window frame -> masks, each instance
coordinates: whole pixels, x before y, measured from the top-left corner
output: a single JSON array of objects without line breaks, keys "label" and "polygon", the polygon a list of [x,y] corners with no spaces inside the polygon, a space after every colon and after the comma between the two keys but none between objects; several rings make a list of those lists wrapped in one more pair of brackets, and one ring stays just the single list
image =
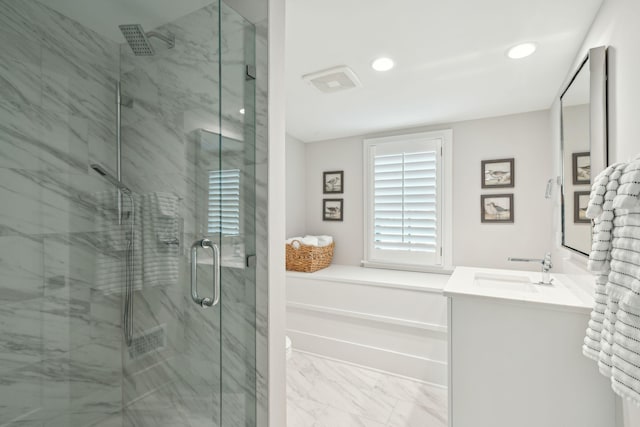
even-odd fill
[{"label": "window frame", "polygon": [[[448,272],[452,267],[452,158],[451,154],[453,133],[451,129],[441,130],[364,139],[363,144],[363,188],[364,246],[362,266],[367,267],[405,270],[409,271]],[[394,256],[389,251],[390,256],[386,258],[380,256],[380,250],[375,250],[374,223],[374,172],[376,147],[388,149],[398,147],[397,153],[408,152],[415,145],[426,142],[433,143],[435,140],[439,146],[440,150],[436,172],[436,180],[437,244],[434,263],[426,263],[417,261],[418,256],[414,257]]]}]

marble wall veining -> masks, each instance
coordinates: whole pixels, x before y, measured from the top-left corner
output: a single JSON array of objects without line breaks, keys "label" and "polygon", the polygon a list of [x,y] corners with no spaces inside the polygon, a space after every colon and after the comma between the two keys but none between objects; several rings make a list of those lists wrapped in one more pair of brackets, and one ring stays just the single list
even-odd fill
[{"label": "marble wall veining", "polygon": [[257,427],[265,427],[269,426],[269,395],[268,391],[269,375],[269,331],[268,327],[269,287],[268,275],[269,267],[268,244],[269,239],[268,226],[268,158],[269,154],[268,121],[268,51],[268,20],[264,20],[256,24],[256,69],[257,73],[255,102],[256,102],[256,196],[256,252],[257,256],[256,281],[256,383],[257,405]]},{"label": "marble wall veining", "polygon": [[[257,352],[266,350],[266,306],[256,311],[256,304],[266,303],[266,224],[255,219],[266,217],[266,181],[260,177],[266,162],[266,80],[266,38],[226,4],[212,4],[153,30],[175,34],[176,48],[168,49],[154,39],[155,57],[134,57],[128,46],[117,44],[36,1],[0,0],[0,227],[0,425],[77,426],[101,425],[110,427],[176,425],[256,426],[256,418],[266,419],[266,367],[256,365]],[[242,169],[242,235],[221,241],[223,259],[239,247],[241,254],[222,267],[222,298],[219,306],[206,310],[194,305],[189,292],[189,250],[192,242],[203,237],[215,238],[207,229],[208,174],[217,167]],[[114,93],[117,80],[131,105],[122,107],[123,182],[133,190],[136,208],[135,243],[134,339],[161,329],[161,345],[136,354],[123,343],[122,310],[127,220],[118,225],[114,189],[87,166],[98,162],[115,173],[116,110]],[[154,196],[176,197],[179,247],[164,248],[160,234],[145,228],[149,208],[144,201]],[[166,255],[166,262],[175,265],[176,280],[150,281],[144,251],[148,246]],[[198,270],[201,293],[208,294],[212,277],[209,253],[201,249]],[[258,267],[242,267],[245,256],[258,254]],[[247,78],[245,65],[258,66],[258,81]],[[203,130],[215,138],[203,138]]]},{"label": "marble wall veining", "polygon": [[[123,110],[123,180],[139,194],[172,193],[181,198],[178,216],[182,225],[179,280],[168,286],[142,289],[135,292],[134,327],[137,335],[164,324],[166,332],[166,346],[137,360],[130,360],[124,355],[125,379],[123,389],[125,404],[124,425],[157,425],[157,419],[139,416],[165,400],[168,407],[178,401],[185,400],[181,407],[195,418],[212,420],[215,426],[254,426],[256,417],[255,374],[256,311],[255,304],[255,267],[244,267],[245,256],[255,254],[255,179],[254,82],[246,77],[245,66],[254,64],[254,27],[226,5],[215,3],[154,30],[163,33],[172,33],[176,39],[175,47],[169,50],[159,42],[154,57],[135,57],[126,44],[121,47],[121,79],[123,95],[134,102]],[[221,245],[223,262],[220,305],[203,310],[191,301],[189,291],[189,249],[192,242],[206,237]],[[209,211],[208,197],[210,171],[241,169],[241,236],[220,237],[208,231]],[[211,264],[206,260],[198,267],[198,282],[201,295],[210,295],[212,279]],[[203,248],[197,254],[204,261],[210,256]]]},{"label": "marble wall veining", "polygon": [[113,190],[88,168],[89,163],[100,162],[113,169],[115,162],[115,114],[114,89],[119,67],[118,45],[35,1],[0,0],[0,185],[0,417],[0,425],[83,426],[119,410],[121,403],[120,373],[121,369],[120,293],[105,293],[96,283],[96,258],[103,256],[119,259],[121,254],[104,245],[104,222],[96,221],[102,214],[99,195]]},{"label": "marble wall veining", "polygon": [[[149,416],[159,407],[168,408],[198,380],[198,372],[213,372],[219,364],[219,347],[198,344],[199,336],[219,334],[216,324],[193,310],[185,280],[189,271],[188,249],[195,238],[195,217],[190,211],[196,200],[195,164],[197,156],[195,142],[185,130],[185,112],[197,108],[209,108],[210,120],[216,120],[216,93],[218,80],[216,22],[217,8],[212,7],[165,25],[157,31],[174,33],[177,45],[170,50],[160,43],[155,44],[156,55],[147,57],[135,56],[127,44],[120,45],[120,76],[122,95],[130,100],[131,104],[122,108],[122,179],[139,197],[148,197],[158,193],[175,195],[178,199],[177,216],[182,231],[176,236],[180,243],[179,251],[166,261],[177,262],[178,279],[161,286],[149,286],[145,283],[133,293],[133,334],[135,339],[160,327],[164,333],[164,345],[136,355],[123,348],[123,426],[158,424],[166,416]],[[212,388],[217,378],[212,373],[203,375],[199,382],[202,399],[198,415],[212,418],[215,395]],[[200,350],[206,347],[207,354],[202,361],[196,359]],[[212,366],[208,371],[203,368],[207,361]],[[199,324],[198,328],[186,327],[194,323]],[[143,270],[143,266],[137,263],[136,270]],[[204,276],[204,269],[199,269],[200,277]],[[209,312],[212,318],[218,313]]]}]

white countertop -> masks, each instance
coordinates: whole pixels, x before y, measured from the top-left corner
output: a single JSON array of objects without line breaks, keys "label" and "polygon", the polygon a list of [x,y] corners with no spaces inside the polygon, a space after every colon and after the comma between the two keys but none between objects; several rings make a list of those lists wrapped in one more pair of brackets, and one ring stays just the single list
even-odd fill
[{"label": "white countertop", "polygon": [[542,304],[554,308],[559,308],[568,310],[590,312],[594,305],[594,277],[590,275],[576,275],[550,274],[553,279],[553,285],[538,285],[541,276],[540,272],[492,269],[469,267],[457,267],[444,288],[444,295],[449,297],[464,296],[470,296],[487,298],[531,304]]},{"label": "white countertop", "polygon": [[404,271],[362,267],[356,266],[333,264],[326,268],[312,273],[286,271],[287,277],[291,277],[316,280],[333,281],[341,282],[379,285],[389,287],[395,287],[409,289],[421,290],[441,293],[451,275],[444,274]]}]

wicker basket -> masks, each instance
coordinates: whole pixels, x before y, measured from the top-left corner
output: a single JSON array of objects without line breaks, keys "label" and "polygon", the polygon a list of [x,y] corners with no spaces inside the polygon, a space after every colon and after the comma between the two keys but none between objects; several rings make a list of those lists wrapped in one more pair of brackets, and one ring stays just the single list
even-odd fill
[{"label": "wicker basket", "polygon": [[286,244],[286,270],[290,271],[309,272],[314,272],[327,267],[331,264],[334,251],[335,243],[333,242],[329,245],[321,247],[301,244],[298,240],[294,240],[290,244]]}]

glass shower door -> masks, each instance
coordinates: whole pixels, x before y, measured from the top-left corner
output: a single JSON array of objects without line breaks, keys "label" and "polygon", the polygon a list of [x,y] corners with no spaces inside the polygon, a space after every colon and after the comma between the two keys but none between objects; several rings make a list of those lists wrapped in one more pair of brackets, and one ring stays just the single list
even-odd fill
[{"label": "glass shower door", "polygon": [[224,3],[216,3],[155,29],[159,33],[176,37],[173,49],[158,48],[152,57],[135,56],[126,44],[121,47],[123,181],[135,192],[141,254],[134,262],[136,274],[132,313],[133,343],[123,351],[123,425],[128,426],[255,426],[256,399],[255,394],[255,136],[254,31],[253,26]]},{"label": "glass shower door", "polygon": [[122,180],[134,191],[137,209],[136,222],[138,255],[134,261],[134,285],[131,321],[133,328],[132,345],[123,347],[123,426],[221,426],[221,307],[219,301],[221,285],[219,260],[220,242],[219,232],[212,231],[206,212],[210,190],[207,171],[220,169],[220,111],[219,6],[217,2],[151,30],[175,41],[172,48],[155,39],[149,39],[155,50],[152,56],[136,56],[128,44],[122,44],[120,48],[122,163]]},{"label": "glass shower door", "polygon": [[256,53],[256,27],[223,2],[221,6],[221,83],[220,103],[221,119],[221,158],[220,169],[222,173],[238,180],[231,184],[226,184],[222,191],[222,204],[225,208],[221,232],[223,264],[222,272],[221,327],[221,371],[222,405],[221,424],[225,427],[254,427],[256,423],[256,196]]}]

